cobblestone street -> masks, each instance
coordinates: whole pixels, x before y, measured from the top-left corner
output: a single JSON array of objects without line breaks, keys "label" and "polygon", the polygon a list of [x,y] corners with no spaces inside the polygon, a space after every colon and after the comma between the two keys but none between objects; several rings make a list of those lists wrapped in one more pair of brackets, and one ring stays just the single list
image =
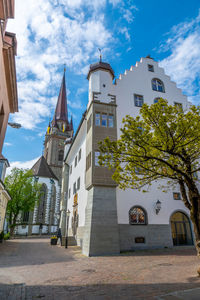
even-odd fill
[{"label": "cobblestone street", "polygon": [[0,245],[0,300],[20,300],[43,299],[47,300],[80,299],[91,300],[106,299],[157,299],[170,300],[181,299],[196,300],[200,299],[200,280],[196,274],[197,267],[200,263],[193,248],[187,248],[156,250],[125,253],[118,256],[102,257],[93,257],[89,258],[82,255],[80,251],[77,247],[71,247],[67,249],[59,246],[51,246],[48,239],[15,239]]}]

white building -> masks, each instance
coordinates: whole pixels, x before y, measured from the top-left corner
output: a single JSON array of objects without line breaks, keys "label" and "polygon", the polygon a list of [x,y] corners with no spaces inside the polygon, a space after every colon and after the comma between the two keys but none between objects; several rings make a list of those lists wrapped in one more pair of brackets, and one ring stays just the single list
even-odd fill
[{"label": "white building", "polygon": [[[89,86],[89,99],[86,112],[83,116],[78,129],[72,143],[66,142],[61,195],[61,227],[63,236],[69,234],[69,242],[75,242],[82,247],[83,253],[89,256],[96,255],[118,253],[123,250],[130,250],[140,248],[172,247],[174,245],[193,245],[193,239],[190,220],[188,211],[181,200],[179,188],[164,193],[158,188],[158,184],[154,183],[147,194],[134,190],[128,189],[124,191],[119,189],[111,178],[111,172],[106,168],[98,165],[98,142],[108,136],[112,139],[119,138],[122,125],[122,118],[129,114],[134,117],[139,114],[140,108],[144,102],[150,105],[161,97],[168,100],[170,105],[181,105],[185,111],[189,106],[187,99],[176,85],[164,72],[151,57],[143,58],[123,74],[113,84],[114,72],[110,65],[101,61],[91,66],[88,74]],[[156,203],[158,199],[161,204],[160,211],[156,210]],[[68,220],[66,216],[67,209],[70,215]]]}]

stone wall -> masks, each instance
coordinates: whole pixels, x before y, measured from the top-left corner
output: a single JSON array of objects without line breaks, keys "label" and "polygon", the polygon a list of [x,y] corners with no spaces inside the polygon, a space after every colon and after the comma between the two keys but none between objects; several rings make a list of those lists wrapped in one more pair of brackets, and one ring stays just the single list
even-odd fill
[{"label": "stone wall", "polygon": [[[121,224],[119,225],[120,243],[120,251],[132,250],[139,249],[151,249],[155,248],[172,247],[173,243],[171,234],[171,230],[170,225],[158,225],[160,224],[154,225],[132,225]],[[144,238],[144,243],[136,243],[135,238]]]}]

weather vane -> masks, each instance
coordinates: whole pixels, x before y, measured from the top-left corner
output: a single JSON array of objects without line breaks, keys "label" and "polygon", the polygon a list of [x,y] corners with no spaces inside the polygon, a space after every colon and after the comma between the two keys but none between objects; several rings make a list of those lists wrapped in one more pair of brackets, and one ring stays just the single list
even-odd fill
[{"label": "weather vane", "polygon": [[102,60],[102,51],[99,47],[98,49],[100,54],[100,63]]}]

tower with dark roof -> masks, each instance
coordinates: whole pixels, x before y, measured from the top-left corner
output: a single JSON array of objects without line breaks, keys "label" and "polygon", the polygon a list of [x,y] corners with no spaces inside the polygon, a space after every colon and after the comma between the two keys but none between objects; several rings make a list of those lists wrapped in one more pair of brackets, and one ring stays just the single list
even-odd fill
[{"label": "tower with dark roof", "polygon": [[67,97],[66,92],[65,73],[65,69],[64,72],[60,90],[55,111],[53,119],[49,124],[45,137],[44,148],[44,156],[48,164],[51,168],[54,173],[59,180],[60,184],[62,173],[62,166],[64,154],[64,146],[66,138],[72,138],[73,134],[73,122],[68,120]]}]

